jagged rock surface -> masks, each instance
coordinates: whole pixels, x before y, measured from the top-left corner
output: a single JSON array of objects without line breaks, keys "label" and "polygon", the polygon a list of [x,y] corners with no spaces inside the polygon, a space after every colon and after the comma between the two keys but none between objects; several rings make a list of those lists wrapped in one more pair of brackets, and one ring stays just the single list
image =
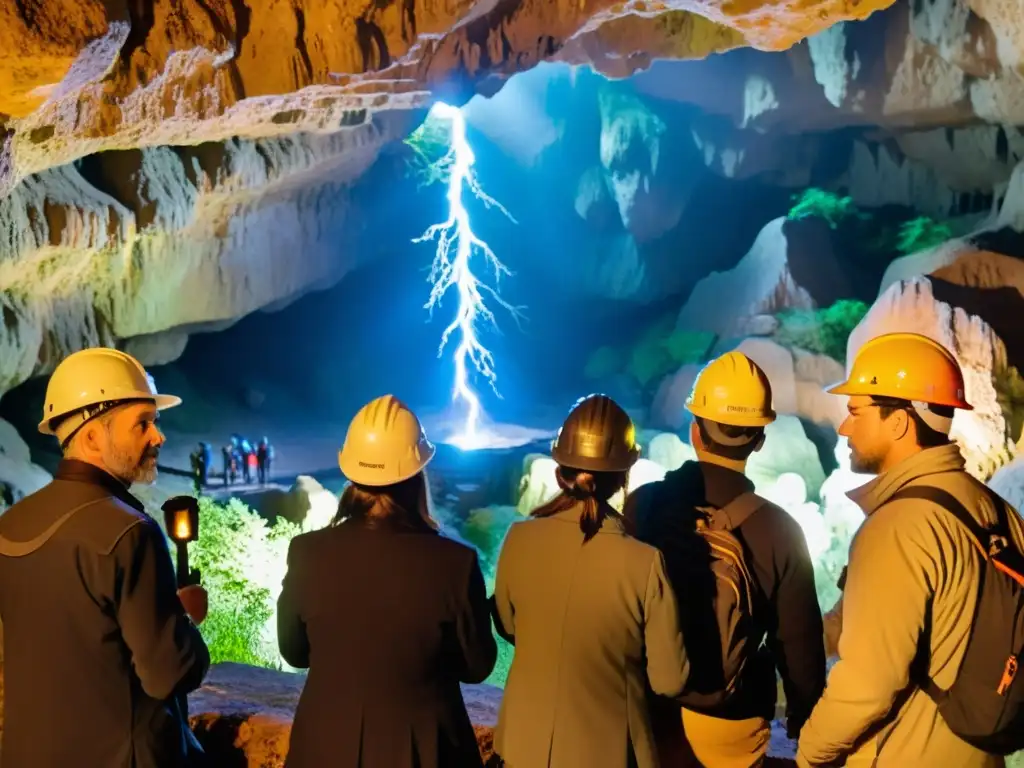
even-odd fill
[{"label": "jagged rock surface", "polygon": [[45,470],[32,462],[28,445],[24,441],[13,426],[0,418],[0,512],[27,495],[33,493],[49,483],[52,478]]},{"label": "jagged rock surface", "polygon": [[150,0],[140,3],[56,3],[6,6],[0,11],[0,94],[0,112],[11,116],[13,131],[7,143],[6,183],[102,149],[218,141],[238,135],[263,138],[301,131],[332,132],[343,126],[365,123],[376,111],[421,105],[449,80],[464,91],[467,78],[509,75],[563,52],[567,41],[575,43],[563,55],[578,61],[587,55],[590,36],[596,36],[608,59],[646,49],[658,55],[699,56],[745,43],[767,50],[780,50],[843,19],[861,18],[889,4],[889,0],[820,0],[811,8],[791,0],[751,8],[716,2],[660,4],[657,8],[600,1],[587,4],[530,0],[499,4],[464,1],[442,6],[415,0],[374,4],[363,10],[343,3],[173,3],[168,0]]},{"label": "jagged rock surface", "polygon": [[815,304],[810,294],[795,281],[788,265],[788,243],[783,231],[784,219],[776,219],[763,228],[749,251],[732,270],[712,273],[696,285],[678,317],[677,328],[681,330],[710,332],[727,339],[740,336],[752,317],[790,309],[813,309]]},{"label": "jagged rock surface", "polygon": [[361,211],[352,201],[351,183],[372,163],[383,145],[404,135],[409,125],[402,113],[387,113],[359,128],[330,135],[305,134],[261,141],[233,140],[220,145],[191,148],[156,147],[98,156],[33,175],[0,200],[0,308],[6,321],[0,327],[0,394],[32,376],[47,372],[61,357],[86,346],[114,345],[137,336],[129,348],[150,364],[166,363],[181,354],[190,331],[219,328],[250,312],[333,284],[360,262]]},{"label": "jagged rock surface", "polygon": [[911,204],[936,217],[975,212],[983,202],[972,198],[1006,184],[1016,163],[1024,157],[1024,78],[1018,69],[1024,50],[1024,34],[1008,3],[928,0],[917,3],[897,3],[861,22],[834,24],[778,56],[744,48],[698,62],[660,62],[634,78],[641,93],[696,104],[708,115],[706,128],[695,127],[693,141],[704,152],[707,166],[727,177],[744,177],[768,171],[792,185],[806,185],[804,174],[820,156],[821,146],[809,134],[851,126],[876,128],[855,141],[842,182],[861,205]]}]

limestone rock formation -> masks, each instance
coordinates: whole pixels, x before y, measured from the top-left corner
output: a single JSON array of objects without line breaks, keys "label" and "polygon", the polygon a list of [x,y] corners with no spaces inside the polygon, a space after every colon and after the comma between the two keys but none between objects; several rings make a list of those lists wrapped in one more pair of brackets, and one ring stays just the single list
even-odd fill
[{"label": "limestone rock formation", "polygon": [[996,471],[988,481],[988,486],[1013,506],[1019,513],[1024,514],[1024,456],[1019,456]]},{"label": "limestone rock formation", "polygon": [[861,205],[910,204],[936,217],[974,211],[973,193],[988,193],[1007,182],[1015,164],[1024,158],[1024,135],[1018,127],[1024,120],[1024,81],[1017,68],[1024,46],[1017,21],[1007,18],[1009,11],[998,3],[957,0],[928,0],[918,3],[897,3],[861,22],[834,24],[778,56],[744,48],[698,62],[659,62],[635,78],[640,90],[653,96],[696,104],[708,114],[707,126],[694,129],[694,143],[704,152],[708,167],[731,178],[771,172],[795,186],[809,183],[800,174],[822,158],[820,146],[807,134],[849,126],[878,128],[854,140],[846,171],[838,180]]},{"label": "limestone rock formation", "polygon": [[784,474],[792,473],[803,479],[805,496],[796,503],[809,499],[814,500],[818,498],[821,487],[826,478],[816,446],[809,438],[801,422],[793,416],[783,415],[765,429],[765,445],[748,459],[746,474],[754,483],[759,493],[763,491],[771,495],[770,490]]},{"label": "limestone rock formation", "polygon": [[[973,411],[956,411],[952,435],[961,446],[971,473],[984,480],[1013,456],[1020,422],[1022,382],[1014,366],[1022,364],[1017,343],[1021,295],[1010,287],[1012,301],[1002,306],[993,306],[993,296],[966,290],[955,291],[921,276],[893,283],[886,289],[849,338],[847,366],[851,364],[858,349],[868,340],[883,333],[903,331],[923,334],[941,343],[957,357],[964,374],[967,400],[975,407]],[[941,300],[939,292],[962,304],[968,304],[970,310]],[[977,314],[994,310],[991,324]],[[1014,346],[1009,348],[1004,333]]]},{"label": "limestone rock formation", "polygon": [[0,512],[27,495],[40,489],[52,480],[48,472],[32,462],[29,449],[27,445],[10,423],[0,419]]},{"label": "limestone rock formation", "polygon": [[[340,3],[302,3],[292,6],[175,3],[149,0],[140,4],[54,2],[25,11],[17,5],[0,10],[0,85],[4,94],[0,112],[11,116],[13,131],[6,140],[6,183],[103,149],[219,141],[235,136],[268,137],[299,131],[331,132],[342,126],[365,123],[376,111],[423,105],[432,90],[452,79],[511,74],[559,53],[569,40],[577,43],[568,56],[586,56],[586,37],[598,34],[607,54],[633,54],[638,38],[655,54],[672,56],[703,55],[745,42],[763,49],[782,49],[843,19],[860,18],[888,4],[885,0],[820,0],[813,8],[788,0],[755,9],[708,2],[697,6],[669,3],[645,11],[604,1],[586,5],[525,0],[506,6],[466,1],[442,7],[411,0],[399,6],[387,4],[360,9]],[[624,17],[628,26],[641,21],[643,37],[623,36],[607,28]],[[694,11],[713,23],[689,22]]]},{"label": "limestone rock formation", "polygon": [[678,317],[677,328],[682,330],[711,332],[726,339],[739,337],[752,317],[765,314],[773,314],[784,309],[812,309],[815,305],[811,295],[795,281],[788,264],[788,244],[783,229],[785,219],[776,219],[764,226],[748,252],[732,270],[712,273],[696,285]]},{"label": "limestone rock formation", "polygon": [[662,172],[667,152],[662,143],[667,139],[665,123],[638,98],[606,89],[600,94],[599,101],[601,121],[600,156],[607,185],[617,205],[622,223],[639,244],[658,238],[676,225],[682,213],[688,190]]},{"label": "limestone rock formation", "polygon": [[360,261],[361,211],[353,204],[351,183],[372,163],[383,145],[404,135],[409,125],[404,115],[387,114],[359,128],[330,135],[305,135],[261,141],[234,140],[215,147],[158,147],[102,155],[33,175],[0,200],[0,305],[6,321],[0,328],[0,394],[34,375],[47,372],[62,357],[85,346],[114,345],[137,336],[130,348],[151,364],[168,362],[182,352],[189,331],[218,327],[255,310],[335,283]]}]

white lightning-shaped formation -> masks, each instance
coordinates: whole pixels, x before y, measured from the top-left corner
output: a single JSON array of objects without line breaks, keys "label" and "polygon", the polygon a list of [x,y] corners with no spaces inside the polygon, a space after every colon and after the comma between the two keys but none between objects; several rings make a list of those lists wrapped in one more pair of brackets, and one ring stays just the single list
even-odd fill
[{"label": "white lightning-shaped formation", "polygon": [[[452,332],[459,330],[460,339],[454,355],[455,371],[452,398],[466,402],[467,410],[463,430],[450,441],[464,449],[479,447],[484,441],[478,429],[482,408],[478,397],[468,382],[468,365],[485,378],[498,397],[493,355],[482,344],[477,334],[477,323],[481,318],[496,326],[494,315],[484,302],[484,293],[488,294],[516,318],[519,312],[500,297],[496,288],[502,277],[513,274],[498,258],[491,248],[472,231],[469,214],[462,198],[466,188],[488,208],[496,208],[515,223],[508,211],[483,191],[472,170],[476,158],[467,140],[465,119],[460,109],[440,102],[432,107],[430,116],[451,121],[451,137],[448,151],[434,167],[447,177],[448,219],[432,226],[412,242],[438,241],[429,277],[432,288],[425,308],[432,311],[453,286],[459,296],[456,316],[443,332],[438,351],[440,358]],[[481,253],[494,272],[494,288],[482,282],[472,269],[472,256]]]}]

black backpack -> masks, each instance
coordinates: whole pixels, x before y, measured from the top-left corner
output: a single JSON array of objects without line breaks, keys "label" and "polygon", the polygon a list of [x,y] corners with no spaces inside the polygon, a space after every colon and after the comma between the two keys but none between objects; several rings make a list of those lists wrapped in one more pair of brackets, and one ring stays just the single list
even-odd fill
[{"label": "black backpack", "polygon": [[1024,674],[1019,674],[1019,666],[1024,660],[1024,555],[1015,546],[1010,527],[1008,506],[1002,498],[986,489],[997,510],[998,522],[994,528],[984,529],[955,497],[943,490],[928,486],[910,486],[896,493],[892,499],[922,499],[937,505],[948,512],[967,529],[985,556],[979,587],[979,596],[962,665],[951,688],[943,691],[929,679],[920,686],[937,704],[940,714],[954,734],[973,746],[989,754],[1006,756],[1024,748]]},{"label": "black backpack", "polygon": [[680,509],[667,491],[651,505],[659,514],[657,544],[663,548],[669,578],[674,586],[683,585],[685,598],[679,601],[680,620],[691,666],[691,674],[685,691],[675,699],[682,705],[697,712],[716,713],[739,692],[748,662],[757,654],[765,634],[755,621],[754,613],[761,597],[743,546],[734,532],[752,514],[769,503],[752,492],[743,493],[722,508],[703,506]]}]

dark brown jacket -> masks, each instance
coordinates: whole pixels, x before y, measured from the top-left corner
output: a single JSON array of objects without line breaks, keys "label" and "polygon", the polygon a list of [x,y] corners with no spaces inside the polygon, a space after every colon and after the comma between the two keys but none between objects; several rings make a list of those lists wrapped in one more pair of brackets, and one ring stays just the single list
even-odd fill
[{"label": "dark brown jacket", "polygon": [[[765,633],[766,644],[763,651],[748,668],[741,682],[741,692],[721,710],[705,713],[726,719],[773,718],[777,695],[776,668],[781,676],[787,703],[788,728],[795,736],[824,690],[826,671],[821,610],[817,601],[813,568],[803,533],[798,523],[783,509],[767,502],[740,525],[736,532],[747,553],[760,594],[754,617]],[[674,537],[692,532],[696,506],[723,507],[743,493],[754,489],[750,480],[740,473],[711,463],[688,462],[659,482],[639,487],[626,502],[626,516],[633,522],[636,537],[659,548],[664,553],[669,577],[675,587],[681,603],[686,599],[687,587],[679,581]]]},{"label": "dark brown jacket", "polygon": [[[198,687],[209,665],[209,653],[197,629],[188,620],[176,595],[175,575],[166,541],[160,527],[119,481],[93,466],[75,461],[62,461],[53,482],[11,507],[0,518],[0,610],[4,631],[5,716],[0,762],[5,768],[178,768],[189,764],[189,752],[197,749],[180,704],[186,693]],[[78,509],[56,529],[52,528],[67,512]]]},{"label": "dark brown jacket", "polygon": [[479,768],[481,761],[474,732],[465,708],[459,682],[481,683],[493,669],[497,653],[482,574],[475,550],[426,529],[407,529],[388,522],[374,526],[349,520],[340,525],[297,536],[290,544],[287,572],[278,605],[278,629],[281,654],[291,666],[310,669],[295,717],[286,765],[290,768]]}]

